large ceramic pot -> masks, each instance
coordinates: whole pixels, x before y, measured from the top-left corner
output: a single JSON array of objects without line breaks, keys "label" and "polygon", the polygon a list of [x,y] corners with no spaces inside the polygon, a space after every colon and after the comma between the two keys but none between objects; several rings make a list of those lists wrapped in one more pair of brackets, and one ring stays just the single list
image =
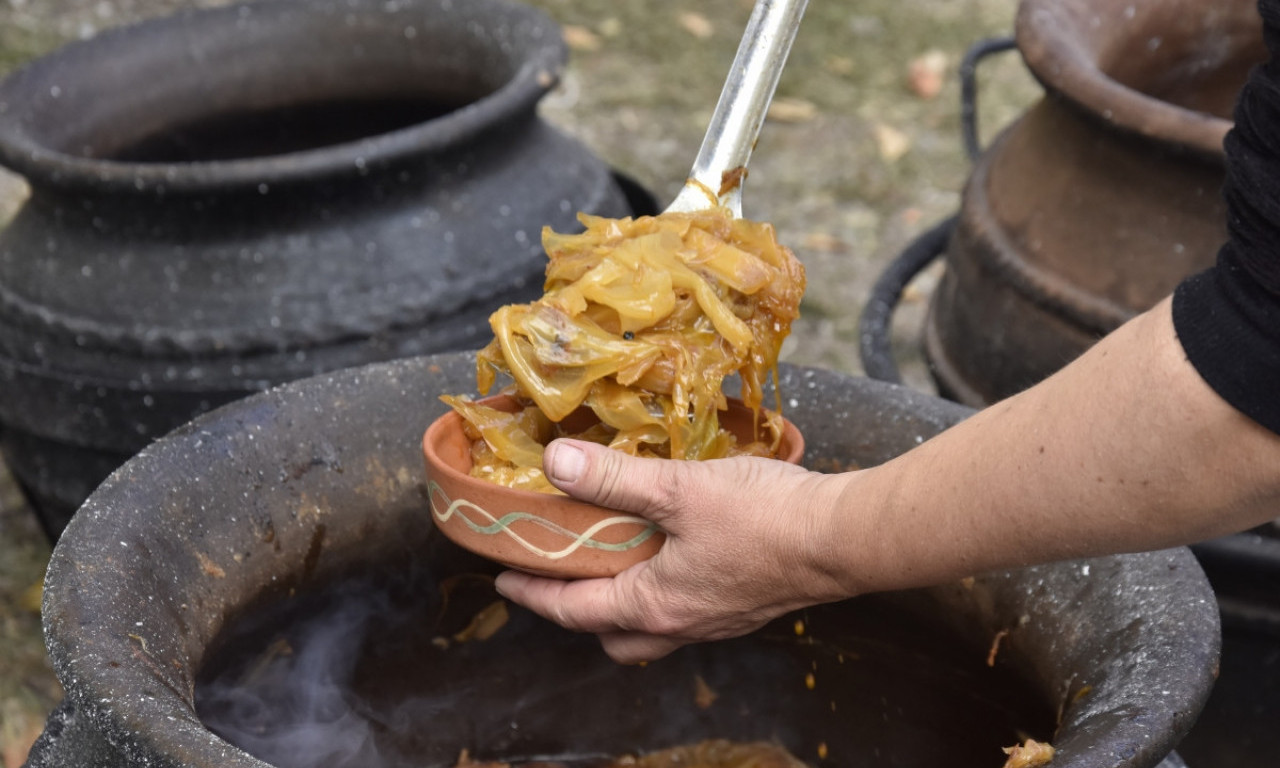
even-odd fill
[{"label": "large ceramic pot", "polygon": [[[714,738],[775,741],[815,766],[992,766],[1005,760],[1000,750],[1027,735],[1054,741],[1054,768],[1147,768],[1161,762],[1195,718],[1212,685],[1218,654],[1218,617],[1204,576],[1186,549],[1091,560],[984,575],[963,583],[863,598],[799,612],[739,640],[689,647],[647,667],[613,665],[590,636],[569,633],[499,600],[488,581],[495,568],[453,546],[432,523],[419,448],[423,428],[444,409],[439,393],[472,391],[474,356],[453,354],[380,364],[301,381],[230,404],[177,430],[132,458],[94,493],[57,542],[46,580],[44,616],[49,652],[68,697],[31,753],[29,766],[169,767],[453,765],[463,750],[479,760],[567,759],[572,765],[592,765],[591,759]],[[831,470],[886,461],[967,415],[961,406],[899,387],[819,370],[783,367],[781,382],[789,416],[806,436],[806,464]]]},{"label": "large ceramic pot", "polygon": [[1195,727],[1179,745],[1178,751],[1193,766],[1229,765],[1235,768],[1271,768],[1280,754],[1280,733],[1273,727],[1280,712],[1280,518],[1273,522],[1253,530],[1197,544],[1191,549],[1204,569],[1217,596],[1223,628],[1223,646],[1220,673],[1210,697]]},{"label": "large ceramic pot", "polygon": [[94,486],[127,456],[199,412],[285,380],[378,360],[480,346],[490,337],[486,318],[494,307],[540,294],[542,276],[541,227],[572,230],[579,210],[617,217],[633,212],[616,178],[599,158],[537,117],[537,102],[557,82],[567,55],[558,27],[539,11],[504,0],[271,0],[183,14],[112,31],[39,59],[0,84],[0,161],[29,182],[31,197],[0,237],[0,414],[6,458],[55,533]]},{"label": "large ceramic pot", "polygon": [[[941,392],[974,406],[987,405],[1039,381],[1080,354],[1101,336],[1171,292],[1182,278],[1211,264],[1225,236],[1222,138],[1230,127],[1231,107],[1251,65],[1265,57],[1255,0],[1110,2],[1083,0],[1022,0],[1015,41],[1028,66],[1045,87],[1045,97],[978,156],[958,214],[918,238],[880,277],[862,318],[861,357],[870,376],[900,381],[887,333],[896,301],[906,283],[937,255],[945,254],[948,269],[932,299],[924,335],[926,356]],[[1222,672],[1199,722],[1178,748],[1191,764],[1270,768],[1280,753],[1280,735],[1272,726],[1280,710],[1280,529],[1275,523],[1192,547],[1214,587],[1224,627]],[[980,58],[1004,46],[999,40],[972,47],[966,77]],[[962,84],[973,94],[973,79]]]},{"label": "large ceramic pot", "polygon": [[941,391],[974,407],[991,403],[1039,381],[1081,353],[1103,335],[1170,293],[1181,279],[1212,264],[1227,234],[1220,188],[1224,179],[1222,139],[1229,128],[1233,102],[1251,66],[1266,57],[1255,0],[1132,0],[1022,0],[1017,15],[1016,40],[1028,67],[1045,87],[1045,97],[998,137],[977,163],[964,191],[958,222],[946,250],[947,271],[932,299],[925,330],[925,352]]}]

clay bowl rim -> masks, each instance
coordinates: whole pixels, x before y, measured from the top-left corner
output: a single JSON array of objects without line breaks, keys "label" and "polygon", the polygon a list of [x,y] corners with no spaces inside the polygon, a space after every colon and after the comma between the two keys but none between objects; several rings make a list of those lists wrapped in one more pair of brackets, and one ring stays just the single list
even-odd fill
[{"label": "clay bowl rim", "polygon": [[[127,194],[196,193],[296,183],[316,178],[357,175],[409,157],[438,152],[461,143],[515,115],[532,110],[560,79],[569,54],[556,22],[540,10],[512,0],[473,0],[454,6],[461,27],[466,21],[501,11],[505,18],[517,17],[529,26],[512,35],[512,51],[496,40],[491,48],[512,61],[511,75],[502,85],[448,114],[399,129],[317,148],[260,157],[181,163],[146,163],[82,157],[51,146],[27,126],[21,116],[35,109],[23,106],[0,117],[0,163],[33,182],[66,188],[108,190]],[[50,84],[63,76],[64,60],[90,67],[93,61],[109,60],[117,50],[137,48],[148,40],[181,35],[191,19],[212,19],[219,27],[235,26],[245,2],[224,6],[188,9],[104,31],[88,39],[68,43],[24,65],[0,80],[0,105],[26,102],[32,93],[46,93]],[[308,0],[262,0],[248,5],[266,19],[270,13],[323,13],[327,9],[358,13],[359,8],[334,2],[318,9]],[[364,2],[370,14],[383,14],[380,3]],[[425,0],[411,0],[416,9]]]},{"label": "clay bowl rim", "polygon": [[[441,456],[435,448],[445,430],[460,431],[463,419],[451,408],[432,421],[423,434],[421,447],[428,484],[427,493],[431,507],[430,517],[442,534],[463,548],[505,566],[532,573],[559,578],[588,578],[612,576],[655,554],[665,539],[665,533],[658,527],[641,517],[564,496],[504,487],[474,476]],[[499,494],[504,502],[502,510],[488,510],[489,514],[546,505],[548,497],[557,499],[555,518],[567,517],[574,510],[604,520],[621,516],[634,518],[634,522],[650,526],[654,534],[631,549],[620,552],[614,558],[597,552],[590,563],[581,564],[567,555],[554,561],[531,551],[516,550],[516,556],[505,556],[487,547],[478,547],[454,533],[454,528],[443,523],[434,509],[436,481],[432,472],[445,476],[452,483],[477,490],[486,495]],[[804,436],[796,424],[783,416],[782,451],[777,460],[796,465],[801,465],[805,450]],[[478,398],[476,402],[500,406],[516,404],[515,398],[508,392]],[[567,418],[592,419],[593,415],[584,406]],[[738,397],[727,397],[729,407],[745,410],[746,406]]]}]

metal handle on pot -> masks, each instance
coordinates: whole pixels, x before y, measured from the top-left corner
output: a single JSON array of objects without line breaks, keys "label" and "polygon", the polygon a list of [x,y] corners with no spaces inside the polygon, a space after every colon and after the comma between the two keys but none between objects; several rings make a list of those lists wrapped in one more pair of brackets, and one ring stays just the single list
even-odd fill
[{"label": "metal handle on pot", "polygon": [[[958,219],[958,214],[939,222],[910,243],[877,279],[860,316],[858,335],[860,359],[866,375],[871,378],[901,385],[903,380],[892,350],[891,329],[893,315],[904,289],[922,271],[943,253]],[[961,134],[966,153],[971,162],[976,162],[982,153],[977,124],[977,66],[984,59],[994,54],[1016,49],[1016,40],[1012,35],[985,39],[971,45],[964,55],[959,70],[961,90]]]},{"label": "metal handle on pot", "polygon": [[976,161],[982,153],[977,124],[977,85],[976,81],[977,65],[990,55],[1016,49],[1016,38],[1011,35],[986,39],[972,45],[966,52],[962,60],[959,70],[961,89],[961,124],[962,138],[969,161]]}]

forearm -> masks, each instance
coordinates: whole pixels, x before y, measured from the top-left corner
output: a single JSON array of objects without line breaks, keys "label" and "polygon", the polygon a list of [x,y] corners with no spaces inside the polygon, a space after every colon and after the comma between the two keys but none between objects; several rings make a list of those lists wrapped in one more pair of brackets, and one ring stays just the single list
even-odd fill
[{"label": "forearm", "polygon": [[889,464],[845,477],[827,557],[853,564],[849,592],[923,585],[1004,567],[1107,553],[1153,549],[1200,540],[1250,527],[1280,514],[1280,437],[1241,415],[1212,391],[1187,361],[1173,329],[1167,300],[1099,342],[1094,348],[1041,384],[992,406]]}]

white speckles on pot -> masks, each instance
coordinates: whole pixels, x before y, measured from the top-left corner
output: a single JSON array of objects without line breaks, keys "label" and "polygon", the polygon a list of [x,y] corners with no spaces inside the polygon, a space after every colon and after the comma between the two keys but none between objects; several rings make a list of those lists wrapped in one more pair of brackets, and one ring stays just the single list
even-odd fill
[{"label": "white speckles on pot", "polygon": [[[36,768],[59,768],[58,754],[94,754],[109,743],[120,753],[101,766],[178,765],[248,767],[262,765],[211,737],[192,716],[189,689],[195,665],[224,618],[265,591],[304,585],[372,547],[396,544],[432,552],[431,526],[420,492],[420,431],[443,407],[433,395],[472,386],[475,357],[461,353],[382,364],[289,384],[214,411],[148,447],[103,484],[65,534],[49,570],[46,615],[50,652],[70,702],[53,721],[65,726],[38,749]],[[1063,720],[1056,739],[1059,766],[1096,768],[1123,764],[1154,765],[1173,744],[1208,693],[1217,652],[1217,616],[1207,585],[1190,555],[1182,550],[1064,564],[977,577],[968,588],[954,585],[900,595],[902,601],[948,619],[962,636],[972,632],[986,644],[1001,629],[1008,633],[995,662],[1036,680],[1062,702]],[[829,372],[783,366],[782,392],[817,388],[821,396],[804,395],[788,414],[804,431],[811,459],[868,465],[886,460],[969,413],[966,409],[909,390]],[[98,541],[124,542],[107,557]]]}]

